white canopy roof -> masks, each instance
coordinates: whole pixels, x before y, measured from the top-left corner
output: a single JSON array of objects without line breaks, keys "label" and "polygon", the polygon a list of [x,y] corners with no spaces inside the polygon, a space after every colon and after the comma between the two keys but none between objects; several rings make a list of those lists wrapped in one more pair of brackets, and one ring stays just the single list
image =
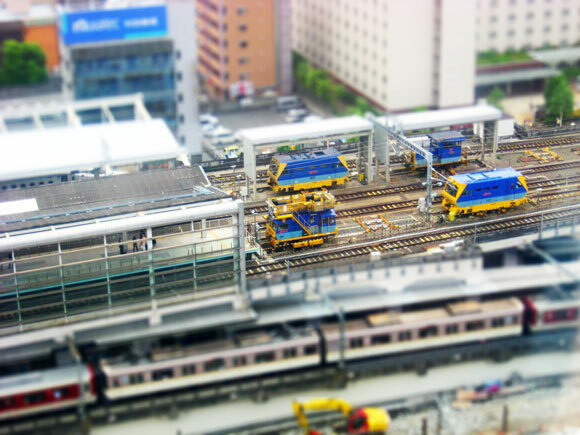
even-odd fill
[{"label": "white canopy roof", "polygon": [[[401,128],[404,131],[443,127],[453,125],[497,120],[502,118],[502,112],[498,109],[489,105],[477,105],[457,108],[437,110],[421,112],[413,112],[389,116],[389,126],[397,129]],[[387,117],[379,117],[379,121],[384,123]]]},{"label": "white canopy roof", "polygon": [[296,123],[246,129],[240,130],[237,135],[240,139],[248,141],[254,145],[262,145],[274,143],[280,143],[292,141],[300,141],[322,137],[329,136],[351,135],[372,130],[372,123],[359,116],[349,116],[347,117],[333,118],[307,123]]},{"label": "white canopy roof", "polygon": [[125,165],[177,157],[185,152],[162,119],[146,120],[137,120],[103,124],[85,125],[76,128],[68,127],[19,132],[7,132],[0,135],[0,151],[3,157],[0,161],[0,181],[67,173],[76,170],[89,170],[96,167]]}]

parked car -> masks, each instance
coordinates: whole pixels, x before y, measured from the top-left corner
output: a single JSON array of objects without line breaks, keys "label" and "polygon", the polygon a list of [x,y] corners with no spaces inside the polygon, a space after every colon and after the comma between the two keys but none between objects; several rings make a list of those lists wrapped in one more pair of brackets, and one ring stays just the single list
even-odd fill
[{"label": "parked car", "polygon": [[315,115],[311,115],[304,117],[302,120],[302,122],[306,123],[317,122],[322,120],[323,118],[319,116]]},{"label": "parked car", "polygon": [[215,128],[219,125],[219,121],[218,118],[210,114],[203,114],[199,116],[199,121],[202,128],[209,127]]},{"label": "parked car", "polygon": [[299,122],[301,121],[309,115],[309,112],[305,109],[291,109],[293,110],[289,110],[286,117],[286,121],[290,123]]}]

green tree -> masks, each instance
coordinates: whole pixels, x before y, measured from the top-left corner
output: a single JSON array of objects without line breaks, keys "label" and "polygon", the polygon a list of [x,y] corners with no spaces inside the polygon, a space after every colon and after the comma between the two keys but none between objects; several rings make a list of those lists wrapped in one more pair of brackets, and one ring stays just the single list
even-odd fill
[{"label": "green tree", "polygon": [[295,73],[297,81],[303,85],[305,85],[305,81],[308,73],[309,67],[308,63],[304,61],[300,61],[299,63],[298,61],[296,68]]},{"label": "green tree", "polygon": [[574,108],[574,97],[567,80],[563,75],[562,75],[549,78],[544,89],[545,109],[547,117],[552,119],[569,117]]},{"label": "green tree", "polygon": [[487,102],[491,105],[496,107],[502,109],[501,102],[505,97],[506,95],[503,91],[499,86],[495,86],[487,97]]},{"label": "green tree", "polygon": [[428,111],[428,108],[425,106],[418,106],[413,109],[413,112],[423,112]]},{"label": "green tree", "polygon": [[31,84],[42,82],[46,80],[48,76],[46,65],[46,55],[36,43],[19,42],[15,40],[5,40],[3,46],[3,57],[2,66],[0,69],[0,80],[2,80],[2,84],[10,85]]}]

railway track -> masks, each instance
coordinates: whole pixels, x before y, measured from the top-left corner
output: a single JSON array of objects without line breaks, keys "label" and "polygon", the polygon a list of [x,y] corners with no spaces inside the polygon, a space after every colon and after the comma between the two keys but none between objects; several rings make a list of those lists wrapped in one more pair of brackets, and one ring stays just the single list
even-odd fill
[{"label": "railway track", "polygon": [[[373,189],[356,192],[340,194],[335,195],[337,202],[344,202],[376,198],[391,195],[419,191],[425,188],[422,183],[413,183],[411,184]],[[417,206],[417,199],[379,204],[367,207],[368,213],[389,211]],[[521,172],[527,175],[558,170],[572,169],[580,166],[580,161],[553,164],[539,167],[522,169]],[[570,176],[572,177],[561,178],[553,180],[545,180],[528,182],[528,188],[533,189],[561,186],[570,183],[575,183],[580,181],[580,176]],[[368,214],[364,212],[357,213],[355,208],[348,210],[342,210],[336,213],[338,217],[347,217]],[[267,213],[268,210],[266,205],[246,209],[246,215],[251,215],[252,209],[258,214]],[[443,199],[439,195],[434,201]]]},{"label": "railway track", "polygon": [[[358,243],[348,247],[340,246],[298,254],[275,257],[271,263],[248,266],[246,272],[247,276],[251,277],[266,273],[273,273],[291,268],[295,268],[314,265],[327,262],[353,259],[357,257],[368,255],[372,252],[386,253],[412,249],[426,245],[440,243],[455,239],[471,238],[476,234],[480,235],[498,232],[529,229],[552,221],[568,219],[576,221],[580,216],[580,204],[576,205],[534,212],[516,216],[454,226],[454,225],[418,232],[409,233],[382,239]],[[541,198],[545,201],[558,198],[558,194],[546,194]],[[580,188],[572,192],[565,192],[569,195],[580,193]]]}]

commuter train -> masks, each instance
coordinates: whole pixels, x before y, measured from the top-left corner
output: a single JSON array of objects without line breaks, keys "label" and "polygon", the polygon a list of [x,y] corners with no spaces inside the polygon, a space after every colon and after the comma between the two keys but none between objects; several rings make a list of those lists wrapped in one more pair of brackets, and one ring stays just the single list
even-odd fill
[{"label": "commuter train", "polygon": [[348,172],[348,166],[345,157],[333,148],[329,148],[312,152],[286,155],[277,155],[272,158],[270,166],[268,170],[268,185],[276,192],[289,192],[341,185],[349,181]]},{"label": "commuter train", "polygon": [[[76,367],[64,368],[0,378],[0,420],[21,417],[35,413],[76,406],[82,400],[88,404],[100,399],[109,402],[154,394],[165,391],[202,386],[300,369],[311,369],[335,364],[340,359],[340,342],[339,325],[335,322],[323,322],[320,327],[284,328],[234,333],[225,339],[216,339],[189,346],[152,348],[147,356],[136,362],[103,357],[96,364],[84,366],[81,373],[84,397],[79,396],[79,373]],[[480,302],[472,301],[450,303],[442,307],[410,311],[377,313],[346,321],[344,331],[344,356],[346,361],[361,360],[372,357],[382,357],[429,349],[434,350],[465,344],[496,340],[499,345],[502,339],[516,338],[526,334],[541,334],[554,329],[572,330],[580,327],[580,293],[570,293],[570,298],[555,300],[540,296],[519,298],[512,297]]]},{"label": "commuter train", "polygon": [[302,193],[281,197],[272,198],[267,201],[268,209],[268,216],[266,224],[266,234],[273,247],[277,248],[290,245],[296,248],[323,244],[324,240],[333,237],[337,234],[336,215],[334,210],[335,204],[334,196],[325,190],[318,192]]},{"label": "commuter train", "polygon": [[462,174],[451,176],[445,186],[443,193],[444,198],[442,204],[449,212],[449,217],[452,222],[457,216],[463,214],[482,214],[492,210],[505,211],[509,208],[518,206],[528,201],[527,196],[528,188],[524,176],[519,172],[511,168],[492,170]]},{"label": "commuter train", "polygon": [[[459,131],[445,131],[443,132],[431,133],[426,136],[409,138],[412,143],[432,153],[433,157],[433,165],[437,166],[460,163],[462,160],[462,144],[466,139]],[[421,155],[411,151],[406,158],[405,164],[413,170],[422,168],[426,168],[426,161]]]}]

